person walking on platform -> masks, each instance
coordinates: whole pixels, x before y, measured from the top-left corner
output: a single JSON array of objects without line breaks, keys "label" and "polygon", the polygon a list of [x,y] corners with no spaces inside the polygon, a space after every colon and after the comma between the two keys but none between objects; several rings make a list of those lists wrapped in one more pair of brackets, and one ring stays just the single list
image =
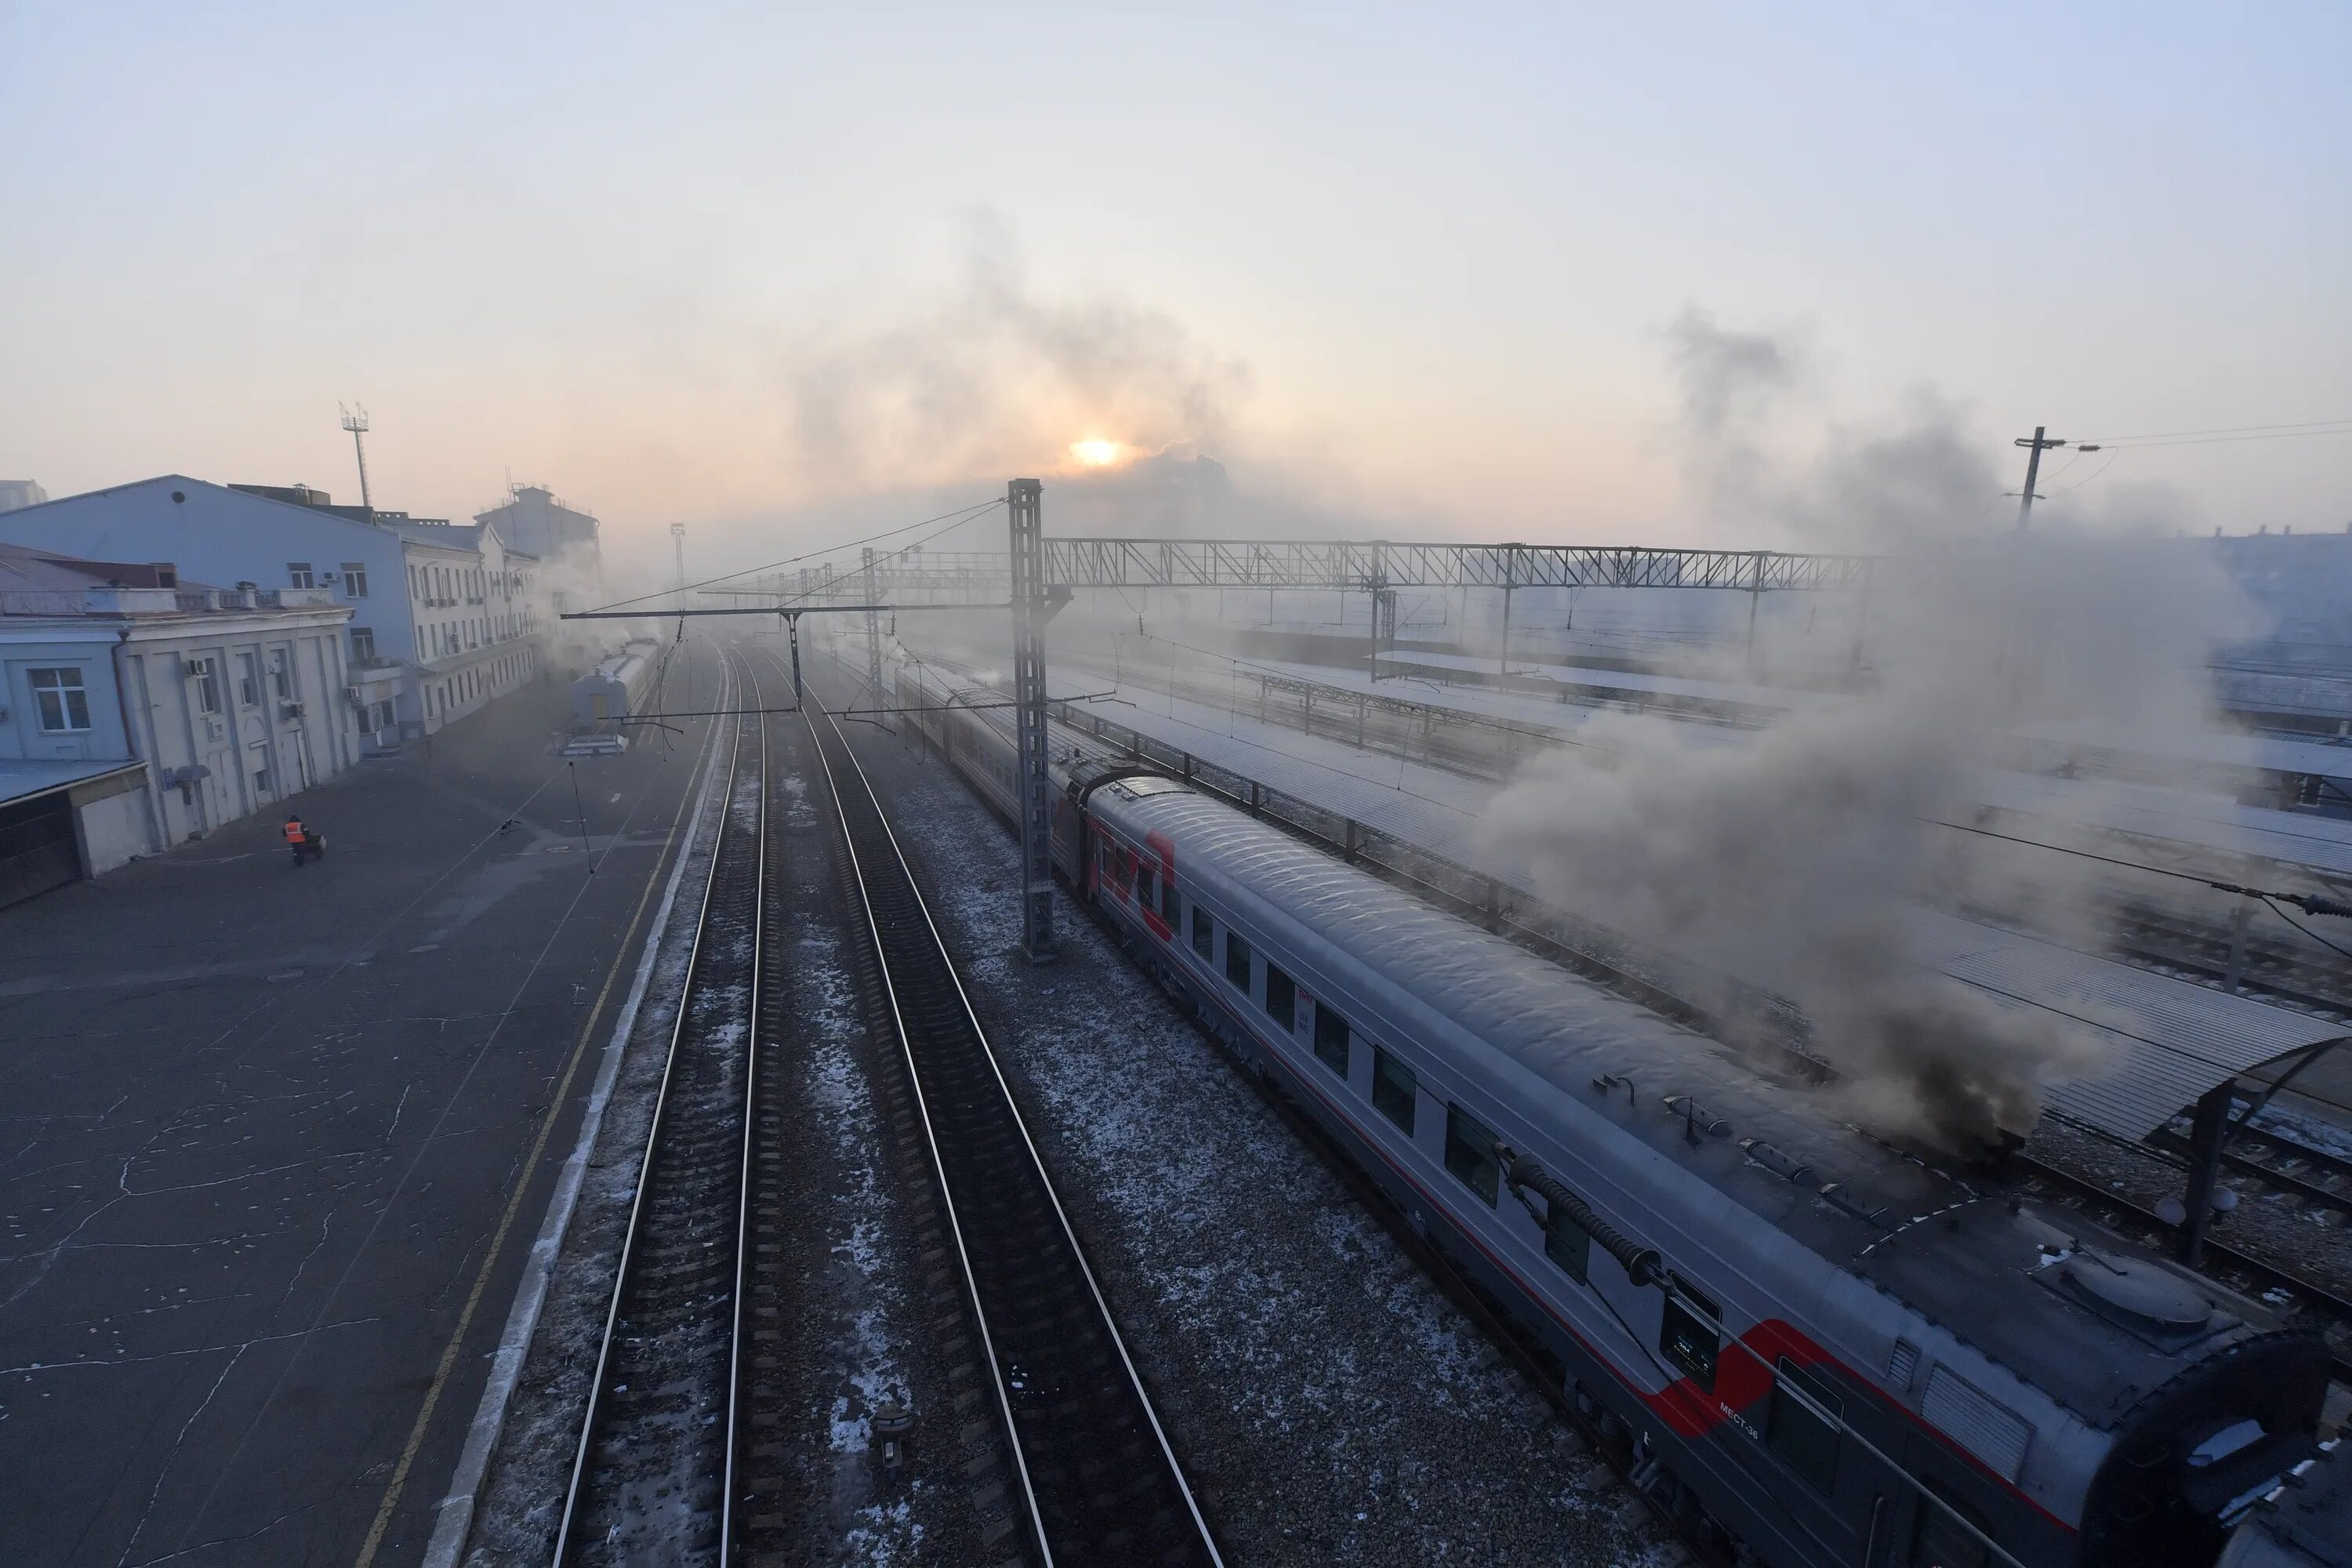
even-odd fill
[{"label": "person walking on platform", "polygon": [[320,856],[323,852],[323,841],[313,837],[297,815],[290,814],[284,824],[283,832],[291,849],[295,864],[299,867],[304,864],[307,858]]}]

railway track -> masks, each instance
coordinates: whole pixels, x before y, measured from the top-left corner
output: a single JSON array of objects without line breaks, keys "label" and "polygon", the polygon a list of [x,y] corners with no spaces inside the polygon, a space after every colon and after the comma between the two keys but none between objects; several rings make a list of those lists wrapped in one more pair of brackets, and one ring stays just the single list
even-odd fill
[{"label": "railway track", "polygon": [[[2325,1016],[2352,1019],[2352,961],[2344,960],[2299,937],[2292,941],[2262,933],[2247,935],[2240,983],[2244,990]],[[2227,928],[2189,920],[2145,904],[2132,904],[2119,910],[2114,942],[2117,955],[2140,965],[2162,967],[2216,988],[2224,985],[2229,970],[2230,942]]]},{"label": "railway track", "polygon": [[842,826],[867,933],[875,947],[936,1174],[947,1203],[952,1255],[969,1289],[985,1384],[971,1405],[991,1405],[1011,1440],[1014,1474],[1004,1503],[1039,1564],[1222,1564],[1218,1551],[1002,1076],[993,1055],[872,788],[834,720],[811,699],[806,717]]},{"label": "railway track", "polygon": [[[758,1105],[749,1071],[765,963],[776,961],[765,938],[765,875],[769,832],[766,719],[753,711],[738,718],[722,817],[628,1220],[560,1525],[554,1559],[559,1564],[619,1563],[640,1559],[650,1546],[697,1560],[727,1563],[732,1554],[740,1328],[756,1217],[749,1202],[760,1142],[746,1133]],[[730,671],[752,710],[764,707],[750,664],[730,658]]]},{"label": "railway track", "polygon": [[[2250,1177],[2313,1206],[2352,1215],[2352,1163],[2283,1136],[2255,1128],[2233,1129],[2221,1160],[2224,1170]],[[2175,1128],[2164,1128],[2150,1136],[2152,1146],[2186,1160],[2190,1151],[2190,1139]]]}]

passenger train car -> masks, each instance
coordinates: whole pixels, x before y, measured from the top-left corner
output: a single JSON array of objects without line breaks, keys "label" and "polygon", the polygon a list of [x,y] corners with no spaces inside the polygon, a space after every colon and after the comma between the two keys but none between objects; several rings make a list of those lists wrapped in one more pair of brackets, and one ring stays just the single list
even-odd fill
[{"label": "passenger train car", "polygon": [[[2212,1564],[2231,1524],[2310,1455],[2333,1363],[2318,1335],[2280,1328],[2262,1308],[2062,1210],[1972,1184],[1846,1125],[1812,1084],[1790,1080],[1149,766],[1056,742],[1052,762],[1055,869],[1243,1063],[1300,1109],[1505,1312],[1646,1490],[1724,1562],[1788,1568],[1969,1568],[1999,1563],[2149,1568]],[[969,710],[921,672],[901,667],[898,707],[994,806],[1016,821],[1013,747],[998,713]]]},{"label": "passenger train car", "polygon": [[620,652],[600,662],[595,668],[574,682],[572,692],[574,730],[579,732],[614,731],[628,720],[646,710],[650,693],[657,688],[664,663],[661,643],[651,637],[630,639]]}]

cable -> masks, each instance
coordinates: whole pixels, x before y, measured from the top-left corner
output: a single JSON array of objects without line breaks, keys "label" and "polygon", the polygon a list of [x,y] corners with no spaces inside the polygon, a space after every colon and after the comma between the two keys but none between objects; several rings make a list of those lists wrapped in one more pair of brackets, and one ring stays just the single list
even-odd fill
[{"label": "cable", "polygon": [[2268,895],[2255,894],[2257,898],[2282,920],[2315,942],[2347,958],[2352,958],[2352,951],[2339,946],[2307,928],[2278,908]]},{"label": "cable", "polygon": [[[906,533],[916,529],[953,519],[940,533],[971,521],[991,508],[1005,504],[1001,497],[949,513],[767,563],[726,574],[697,583],[610,603],[595,607],[605,611],[656,599],[830,554],[846,549]],[[648,612],[648,618],[658,618],[660,612]]]},{"label": "cable", "polygon": [[2317,429],[2321,427],[2352,425],[2352,417],[2291,424],[2259,425],[2249,426],[2223,427],[2100,437],[2078,445],[2110,446],[2123,443],[2242,435],[2261,432],[2294,432]]},{"label": "cable", "polygon": [[2063,496],[2081,488],[2104,473],[2116,459],[2120,453],[2120,447],[2114,455],[2110,455],[2105,461],[2083,479],[2056,491],[2054,495]]},{"label": "cable", "polygon": [[2196,437],[2093,444],[2119,450],[2180,445],[2229,443],[2269,439],[2352,435],[2352,423],[2334,427],[2280,431],[2260,434]]}]

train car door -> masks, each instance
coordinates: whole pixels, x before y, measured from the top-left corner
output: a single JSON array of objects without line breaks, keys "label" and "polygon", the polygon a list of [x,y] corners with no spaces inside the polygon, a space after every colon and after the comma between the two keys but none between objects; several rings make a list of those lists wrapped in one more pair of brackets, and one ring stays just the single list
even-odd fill
[{"label": "train car door", "polygon": [[1993,1527],[1988,1515],[1964,1494],[1961,1468],[1938,1443],[1914,1434],[1906,1444],[1906,1465],[1917,1484],[1904,1484],[1890,1503],[1890,1540],[1881,1552],[1888,1568],[2003,1568],[1999,1560],[1968,1526],[1990,1536]]}]

